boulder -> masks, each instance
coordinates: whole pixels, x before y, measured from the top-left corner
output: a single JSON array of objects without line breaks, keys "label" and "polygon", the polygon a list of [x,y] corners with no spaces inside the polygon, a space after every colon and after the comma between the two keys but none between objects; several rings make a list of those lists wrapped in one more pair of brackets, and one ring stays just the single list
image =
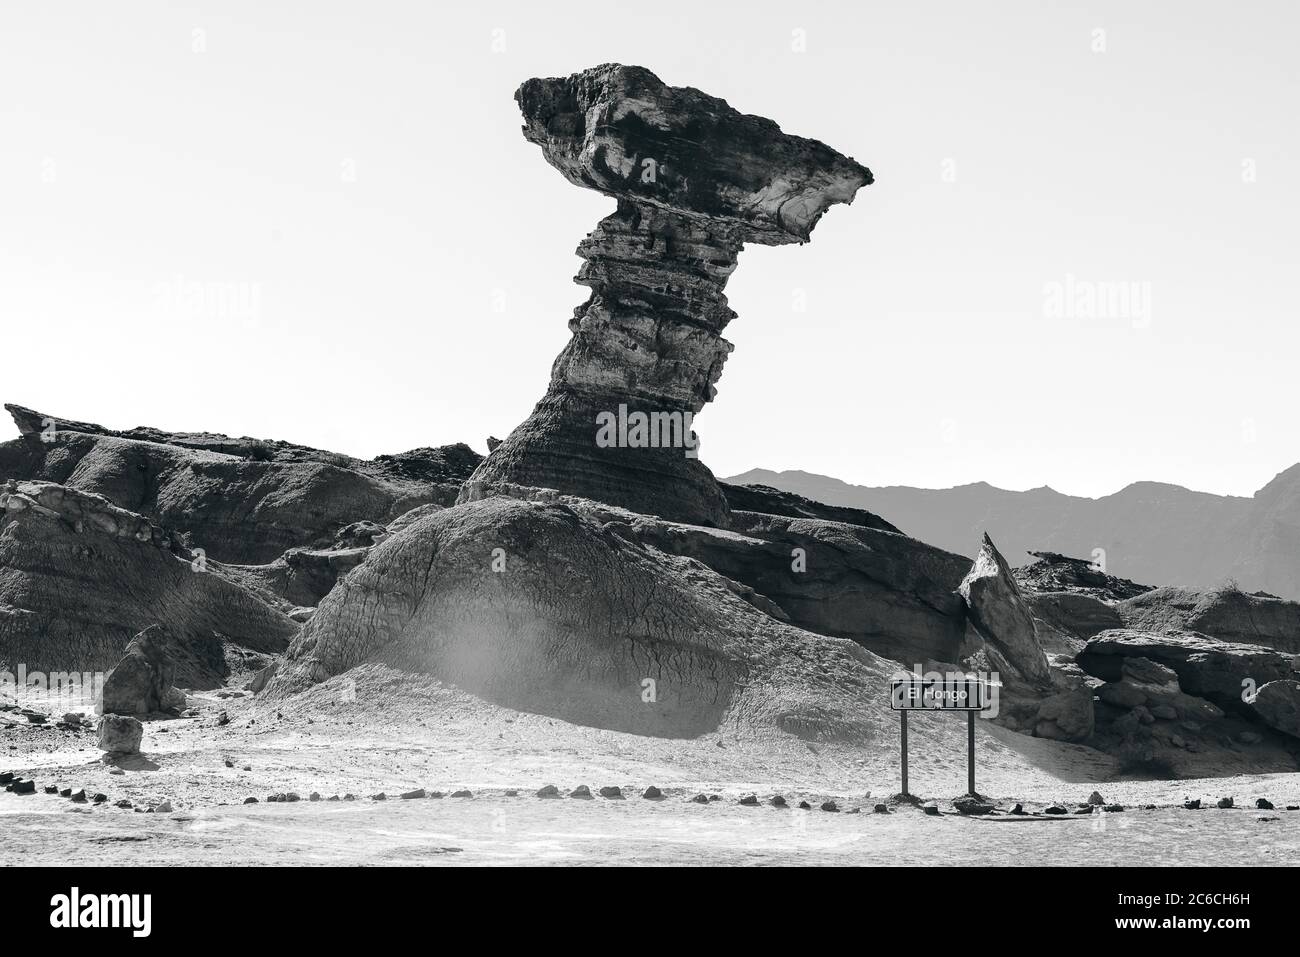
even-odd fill
[{"label": "boulder", "polygon": [[1300,681],[1287,679],[1268,682],[1260,687],[1251,702],[1251,706],[1260,719],[1273,728],[1290,736],[1300,738]]},{"label": "boulder", "polygon": [[135,754],[139,752],[143,731],[143,724],[135,718],[107,712],[100,719],[98,725],[98,747],[111,754]]},{"label": "boulder", "polygon": [[1161,664],[1176,673],[1179,685],[1186,694],[1207,699],[1226,710],[1242,712],[1250,710],[1243,697],[1244,682],[1251,681],[1257,686],[1292,677],[1293,657],[1263,646],[1224,642],[1205,635],[1189,632],[1156,633],[1122,629],[1105,631],[1090,640],[1078,657],[1078,664],[1088,673],[1109,681],[1118,681],[1123,677],[1126,659],[1142,658]]},{"label": "boulder", "polygon": [[982,638],[997,649],[1009,664],[1022,676],[1032,682],[1045,683],[1049,681],[1048,660],[1037,640],[1033,617],[1005,560],[997,550],[989,536],[985,534],[980,550],[970,570],[957,589],[965,602],[971,623]]},{"label": "boulder", "polygon": [[174,688],[176,669],[175,660],[186,653],[180,639],[164,626],[153,625],[136,635],[127,646],[123,656],[104,681],[100,709],[103,714],[128,715],[143,715],[173,710],[177,713],[184,708],[185,695]]},{"label": "boulder", "polygon": [[690,524],[723,525],[728,511],[727,498],[699,459],[691,418],[715,397],[715,386],[732,346],[721,334],[734,315],[723,291],[744,243],[775,245],[807,242],[817,221],[831,205],[851,202],[859,188],[873,181],[869,170],[817,141],[785,134],[772,121],[738,112],[724,101],[688,87],[669,87],[644,67],[605,64],[568,77],[527,80],[516,93],[527,139],[541,147],[544,158],[573,184],[617,198],[617,211],[603,219],[578,247],[584,263],[576,279],[592,292],[568,324],[573,336],[553,365],[550,386],[527,420],[491,451],[462,490],[460,502],[478,500],[504,485],[557,490]]}]

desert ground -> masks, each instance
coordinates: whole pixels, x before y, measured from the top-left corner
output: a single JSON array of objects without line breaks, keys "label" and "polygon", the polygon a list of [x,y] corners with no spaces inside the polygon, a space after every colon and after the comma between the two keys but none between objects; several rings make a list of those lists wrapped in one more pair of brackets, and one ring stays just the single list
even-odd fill
[{"label": "desert ground", "polygon": [[[912,715],[910,790],[942,811],[938,817],[890,797],[899,790],[898,743],[891,737],[864,748],[716,733],[678,741],[593,729],[498,707],[438,683],[367,666],[354,678],[333,680],[278,708],[234,688],[197,693],[189,700],[195,716],[148,722],[140,755],[109,757],[96,748],[94,733],[0,721],[0,766],[37,781],[36,794],[0,793],[1,860],[6,865],[313,865],[602,865],[838,864],[843,865],[1078,864],[1300,865],[1300,812],[1284,808],[1300,802],[1300,773],[1174,781],[1118,781],[1108,760],[1085,748],[1014,734],[982,720],[977,727],[977,788],[1004,812],[1022,801],[1028,816],[966,817],[955,812],[950,799],[965,791],[965,725],[961,715]],[[1074,814],[1094,789],[1125,811]],[[46,785],[86,790],[86,804],[43,792]],[[374,704],[376,688],[400,681],[405,693]],[[1056,818],[1034,813],[1055,802],[1073,812]],[[445,796],[403,800],[399,795],[420,788]],[[535,796],[548,783],[558,787],[557,799]],[[620,787],[622,798],[601,797],[600,787]],[[1233,810],[1214,806],[1224,795],[1235,798]],[[1186,810],[1184,800],[1200,797],[1204,809]],[[1277,806],[1269,812],[1254,807],[1261,796]],[[298,794],[300,801],[267,801],[279,794]],[[593,798],[568,796],[585,783]],[[769,804],[776,793],[787,798],[784,809]],[[690,800],[699,794],[718,796],[704,805]],[[663,798],[640,796],[652,784]],[[752,793],[758,806],[738,803]],[[820,810],[831,799],[840,811]]]}]

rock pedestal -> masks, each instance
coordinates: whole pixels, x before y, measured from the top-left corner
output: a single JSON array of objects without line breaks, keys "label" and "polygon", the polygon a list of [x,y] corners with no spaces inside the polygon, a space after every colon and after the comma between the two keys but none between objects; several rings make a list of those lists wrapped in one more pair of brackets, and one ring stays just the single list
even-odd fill
[{"label": "rock pedestal", "polygon": [[700,462],[691,419],[711,399],[732,345],[720,335],[733,315],[723,290],[745,242],[775,245],[807,241],[817,220],[833,203],[850,202],[860,187],[873,181],[869,170],[819,142],[782,133],[772,121],[738,113],[725,102],[690,88],[670,88],[644,68],[605,64],[565,78],[530,79],[515,93],[525,119],[524,134],[570,182],[617,198],[618,206],[578,247],[584,262],[575,280],[592,291],[568,325],[574,335],[553,365],[550,387],[529,418],[489,454],[461,491],[462,502],[511,486],[551,488],[679,521],[719,525],[727,514],[726,501],[711,473]]}]

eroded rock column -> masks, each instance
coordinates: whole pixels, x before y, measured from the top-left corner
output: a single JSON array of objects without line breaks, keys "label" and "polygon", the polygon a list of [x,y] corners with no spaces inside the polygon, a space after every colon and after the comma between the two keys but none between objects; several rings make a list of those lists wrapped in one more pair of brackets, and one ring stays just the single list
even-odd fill
[{"label": "eroded rock column", "polygon": [[569,322],[573,337],[553,365],[550,387],[529,418],[490,454],[466,484],[460,499],[472,500],[509,487],[549,488],[688,523],[722,524],[727,504],[711,473],[699,460],[693,417],[711,399],[732,345],[720,335],[733,315],[723,290],[745,242],[773,245],[807,241],[818,218],[831,204],[851,201],[858,188],[872,180],[868,170],[817,141],[786,135],[771,121],[738,113],[722,101],[690,88],[669,88],[645,68],[603,65],[566,78],[527,80],[515,94],[525,118],[524,136],[541,146],[546,159],[573,183],[617,197],[618,205],[577,248],[584,262],[575,280],[592,291]]}]

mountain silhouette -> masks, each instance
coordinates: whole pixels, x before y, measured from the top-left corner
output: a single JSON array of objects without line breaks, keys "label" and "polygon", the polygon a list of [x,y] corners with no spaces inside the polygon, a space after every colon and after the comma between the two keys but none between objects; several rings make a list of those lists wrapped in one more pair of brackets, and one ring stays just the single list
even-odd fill
[{"label": "mountain silhouette", "polygon": [[1063,494],[1047,487],[1011,492],[982,482],[945,489],[855,486],[831,477],[796,470],[777,472],[758,468],[724,480],[734,484],[762,484],[829,504],[870,510],[919,540],[961,554],[971,554],[986,531],[1010,561],[1018,565],[1030,561],[1029,550],[1048,550],[1100,561],[1109,574],[1148,583],[1210,588],[1231,579],[1248,591],[1262,590],[1285,598],[1300,599],[1300,467],[1299,463],[1281,473],[1251,497],[1222,496],[1158,482],[1136,482],[1111,495],[1094,499]]}]

